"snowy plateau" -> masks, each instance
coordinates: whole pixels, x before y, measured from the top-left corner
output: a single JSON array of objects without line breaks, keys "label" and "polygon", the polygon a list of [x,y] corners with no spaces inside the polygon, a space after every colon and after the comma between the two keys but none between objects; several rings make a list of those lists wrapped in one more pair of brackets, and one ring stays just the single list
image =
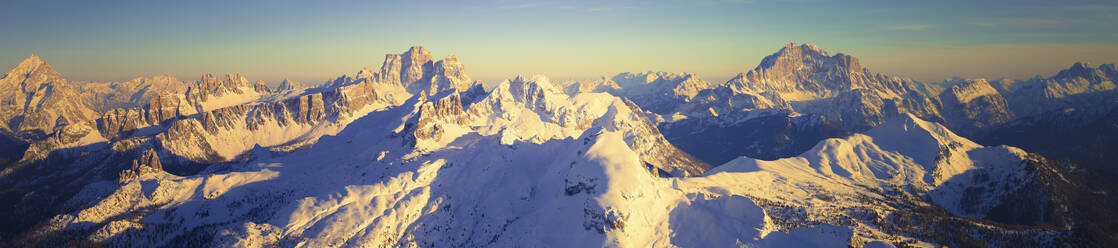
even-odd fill
[{"label": "snowy plateau", "polygon": [[[1098,182],[1117,146],[1118,100],[1115,65],[1075,65],[1051,77],[1026,80],[955,79],[931,84],[871,72],[848,54],[831,55],[816,46],[790,44],[762,60],[759,66],[724,83],[708,83],[695,74],[659,72],[624,73],[595,80],[555,82],[543,75],[520,76],[486,85],[469,77],[461,61],[452,55],[436,60],[426,48],[415,46],[400,54],[387,54],[379,70],[366,69],[319,84],[285,81],[274,88],[236,74],[184,82],[166,75],[123,82],[71,82],[34,54],[0,79],[2,147],[0,247],[673,247],[1104,247],[1118,244],[1118,217],[1108,184]],[[1070,130],[1093,129],[1103,137],[1070,150],[1051,145],[1087,136]],[[1065,138],[1050,136],[1022,137],[1021,132],[1068,133]]]}]

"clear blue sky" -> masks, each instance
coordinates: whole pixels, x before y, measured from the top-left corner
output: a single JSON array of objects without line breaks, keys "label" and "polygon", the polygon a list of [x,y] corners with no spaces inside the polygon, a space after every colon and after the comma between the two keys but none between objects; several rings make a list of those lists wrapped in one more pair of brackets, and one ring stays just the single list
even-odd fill
[{"label": "clear blue sky", "polygon": [[1052,74],[1078,60],[1094,64],[1118,62],[1118,1],[828,1],[824,0],[577,1],[80,1],[15,1],[5,1],[0,8],[0,66],[10,68],[33,52],[40,55],[70,80],[121,80],[167,72],[187,81],[196,79],[202,74],[240,72],[251,78],[276,82],[285,78],[319,82],[366,67],[379,68],[385,53],[400,53],[412,45],[425,45],[438,57],[457,54],[475,79],[494,81],[520,74],[545,74],[557,79],[596,77],[626,71],[658,70],[695,72],[712,82],[721,82],[734,74],[754,68],[763,56],[771,54],[789,42],[816,44],[833,53],[843,52],[863,59],[863,64],[878,72],[930,81],[953,76],[1022,78]]}]

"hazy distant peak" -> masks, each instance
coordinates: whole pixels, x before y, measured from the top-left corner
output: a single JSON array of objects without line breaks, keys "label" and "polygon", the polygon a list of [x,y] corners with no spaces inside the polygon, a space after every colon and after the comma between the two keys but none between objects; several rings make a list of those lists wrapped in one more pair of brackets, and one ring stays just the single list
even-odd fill
[{"label": "hazy distant peak", "polygon": [[178,81],[178,79],[174,76],[167,73],[162,73],[153,77],[153,79],[161,81]]},{"label": "hazy distant peak", "polygon": [[1062,70],[1053,78],[1058,79],[1067,79],[1082,78],[1094,82],[1103,81],[1104,78],[1108,77],[1107,73],[1112,74],[1115,72],[1113,64],[1105,65],[1095,68],[1089,66],[1089,64],[1081,62],[1077,62],[1067,69]]},{"label": "hazy distant peak", "polygon": [[279,92],[290,90],[294,90],[302,87],[300,83],[285,79],[277,86],[276,91]]}]

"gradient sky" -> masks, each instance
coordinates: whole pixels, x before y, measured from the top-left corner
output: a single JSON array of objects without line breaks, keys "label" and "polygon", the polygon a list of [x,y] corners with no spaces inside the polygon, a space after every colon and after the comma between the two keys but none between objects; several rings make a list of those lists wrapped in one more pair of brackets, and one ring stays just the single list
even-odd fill
[{"label": "gradient sky", "polygon": [[519,74],[545,74],[557,80],[591,78],[627,71],[656,70],[697,73],[711,82],[722,82],[735,74],[755,68],[763,56],[773,53],[788,42],[816,44],[833,54],[841,52],[860,58],[872,71],[933,82],[954,76],[1027,78],[1037,75],[1050,75],[1078,61],[1094,64],[1118,62],[1118,1],[829,1],[825,0],[585,1],[95,1],[16,1],[5,1],[0,9],[0,66],[9,69],[32,53],[40,55],[70,80],[118,80],[168,73],[185,80],[196,80],[201,74],[241,72],[251,80],[262,79],[274,84],[285,78],[318,83],[366,67],[379,68],[385,53],[400,53],[412,45],[424,45],[438,57],[457,54],[473,78],[493,82]]}]

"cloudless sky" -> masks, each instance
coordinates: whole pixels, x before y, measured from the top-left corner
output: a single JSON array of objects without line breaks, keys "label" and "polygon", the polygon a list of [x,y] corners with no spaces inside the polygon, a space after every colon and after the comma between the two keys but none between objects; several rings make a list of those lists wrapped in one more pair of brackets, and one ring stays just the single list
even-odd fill
[{"label": "cloudless sky", "polygon": [[829,52],[851,54],[875,72],[933,82],[954,76],[1027,78],[1038,75],[1050,75],[1078,61],[1094,64],[1118,62],[1118,1],[847,1],[807,0],[589,1],[529,1],[493,0],[465,1],[14,1],[0,3],[0,66],[10,68],[34,52],[46,60],[70,80],[118,80],[168,73],[184,80],[194,80],[204,73],[222,74],[236,72],[273,83],[287,78],[318,83],[366,67],[378,69],[386,53],[401,53],[414,44],[425,46],[438,58],[457,54],[473,78],[491,82],[522,74],[544,74],[558,80],[593,78],[629,71],[657,70],[696,73],[711,82],[722,82],[733,75],[754,68],[762,58],[791,42],[816,44]]}]

